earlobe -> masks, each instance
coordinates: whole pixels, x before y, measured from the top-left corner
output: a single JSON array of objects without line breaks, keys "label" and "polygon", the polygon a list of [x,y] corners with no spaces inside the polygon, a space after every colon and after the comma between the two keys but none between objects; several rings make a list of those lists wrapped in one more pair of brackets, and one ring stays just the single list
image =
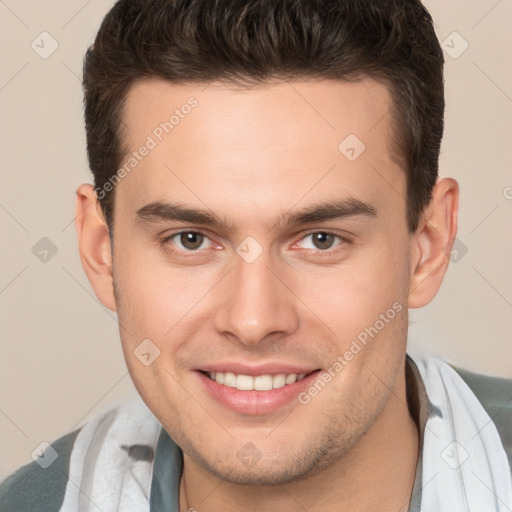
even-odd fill
[{"label": "earlobe", "polygon": [[425,306],[434,298],[440,287],[449,263],[449,259],[457,231],[458,195],[458,183],[449,177],[438,181],[433,189],[432,200],[425,210],[417,230],[411,238],[412,247],[411,252],[411,276],[409,294],[409,308],[417,308]]},{"label": "earlobe", "polygon": [[97,297],[104,306],[116,312],[116,307],[113,287],[112,258],[109,233],[102,210],[92,185],[83,183],[77,190],[77,195],[75,213],[75,223],[77,231],[80,257],[85,272]]}]

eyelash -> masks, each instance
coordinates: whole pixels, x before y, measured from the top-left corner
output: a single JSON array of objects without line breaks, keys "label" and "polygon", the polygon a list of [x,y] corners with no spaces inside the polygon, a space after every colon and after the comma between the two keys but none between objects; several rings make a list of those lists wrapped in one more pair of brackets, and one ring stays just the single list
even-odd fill
[{"label": "eyelash", "polygon": [[174,238],[185,233],[191,233],[201,235],[210,240],[207,234],[199,230],[182,230],[167,236],[162,240],[162,244],[165,248],[166,251],[172,254],[177,254],[183,257],[193,257],[198,255],[202,251],[204,251],[200,249],[196,250],[178,250],[171,248],[169,242]]},{"label": "eyelash", "polygon": [[[300,238],[299,242],[311,235],[321,233],[334,236],[335,238],[340,240],[340,243],[332,248],[323,250],[319,249],[315,250],[307,249],[308,253],[314,258],[320,258],[327,259],[331,257],[351,243],[348,239],[341,235],[328,231],[314,230],[307,233]],[[178,250],[171,248],[169,242],[174,238],[185,233],[191,233],[204,236],[206,239],[210,240],[207,234],[200,230],[182,230],[167,236],[161,242],[162,245],[168,253],[175,254],[185,257],[195,257],[205,249],[189,250]]]}]

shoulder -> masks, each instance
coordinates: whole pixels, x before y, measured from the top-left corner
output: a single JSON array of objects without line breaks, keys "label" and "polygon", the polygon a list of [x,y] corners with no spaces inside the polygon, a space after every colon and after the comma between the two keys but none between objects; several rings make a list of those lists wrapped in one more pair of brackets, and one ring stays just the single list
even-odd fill
[{"label": "shoulder", "polygon": [[488,376],[475,373],[459,368],[451,366],[466,383],[480,402],[494,423],[500,436],[510,464],[512,468],[512,379],[501,378]]},{"label": "shoulder", "polygon": [[112,510],[111,502],[122,499],[126,493],[131,501],[146,502],[149,487],[155,446],[162,427],[138,395],[105,411],[90,420],[78,429],[52,442],[36,460],[24,466],[0,483],[0,511],[5,512],[56,512],[60,510],[75,510],[77,503],[80,510],[84,509],[84,502],[91,503],[101,510]]},{"label": "shoulder", "polygon": [[22,512],[35,510],[42,512],[59,510],[63,501],[68,478],[70,458],[73,446],[80,429],[78,429],[61,437],[48,445],[36,461],[24,465],[0,483],[0,509],[4,512]]}]

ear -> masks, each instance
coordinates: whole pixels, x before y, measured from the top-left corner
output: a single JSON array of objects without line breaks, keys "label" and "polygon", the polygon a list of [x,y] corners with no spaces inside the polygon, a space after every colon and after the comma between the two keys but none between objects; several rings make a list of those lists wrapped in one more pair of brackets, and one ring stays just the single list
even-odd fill
[{"label": "ear", "polygon": [[431,201],[423,213],[418,228],[412,237],[411,264],[411,276],[409,292],[409,308],[417,308],[425,306],[434,298],[440,287],[449,264],[450,255],[457,231],[458,198],[459,194],[458,185],[456,181],[450,178],[446,178],[438,181],[434,187]]},{"label": "ear", "polygon": [[109,232],[100,204],[96,196],[93,186],[89,184],[83,184],[76,191],[77,196],[75,212],[75,224],[77,229],[79,250],[82,265],[97,297],[103,305],[111,310],[116,311],[113,283],[112,260]]}]

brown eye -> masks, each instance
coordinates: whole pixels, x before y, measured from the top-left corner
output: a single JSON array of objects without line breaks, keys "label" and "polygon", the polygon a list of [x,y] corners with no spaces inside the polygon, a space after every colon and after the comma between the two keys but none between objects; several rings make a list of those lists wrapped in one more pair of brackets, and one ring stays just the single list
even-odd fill
[{"label": "brown eye", "polygon": [[330,233],[324,232],[317,232],[309,235],[312,237],[312,241],[314,245],[317,249],[323,250],[331,248],[335,240],[336,236]]},{"label": "brown eye", "polygon": [[205,237],[203,234],[196,232],[183,232],[179,234],[179,240],[181,244],[185,249],[192,250],[196,250],[200,248],[204,241]]}]

